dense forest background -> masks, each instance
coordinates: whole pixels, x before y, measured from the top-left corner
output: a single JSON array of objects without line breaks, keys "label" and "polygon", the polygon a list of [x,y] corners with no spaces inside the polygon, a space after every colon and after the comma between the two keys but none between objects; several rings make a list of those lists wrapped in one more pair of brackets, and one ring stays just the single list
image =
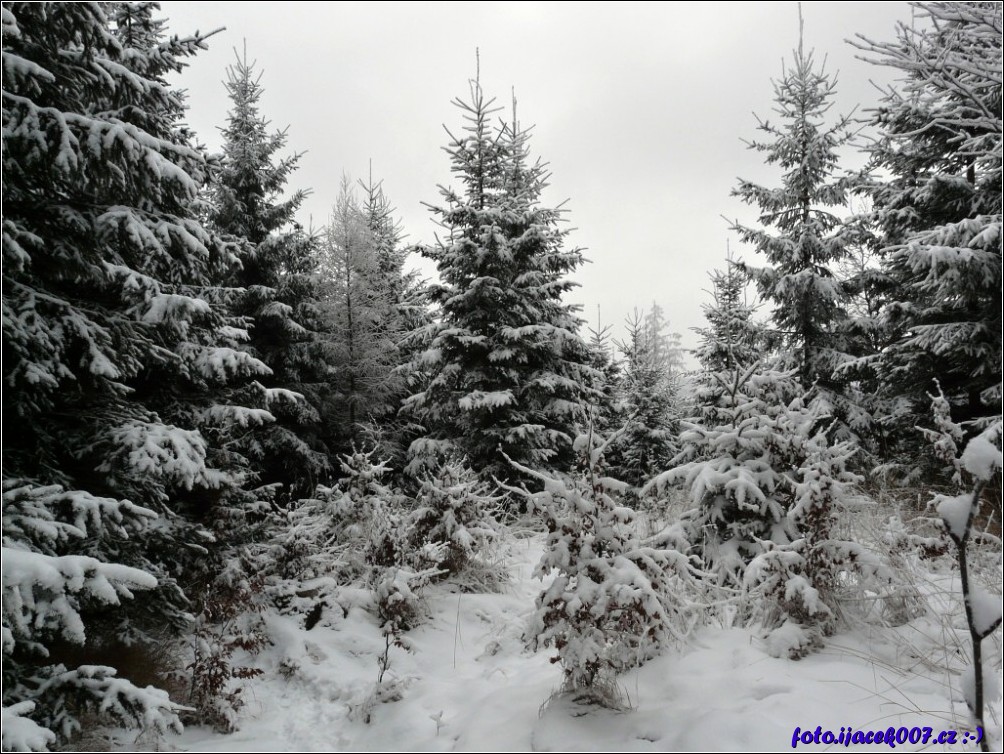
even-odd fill
[{"label": "dense forest background", "polygon": [[[862,115],[833,112],[835,80],[799,37],[750,133],[749,146],[776,172],[773,184],[738,179],[728,203],[748,205],[758,221],[733,224],[734,250],[711,272],[697,348],[688,355],[660,305],[641,302],[619,331],[588,323],[569,297],[585,257],[570,243],[566,209],[544,201],[549,175],[514,96],[483,92],[477,69],[446,128],[435,243],[411,245],[378,175],[317,188],[336,197],[323,228],[303,225],[304,191],[289,188],[304,156],[262,111],[262,72],[243,49],[223,76],[229,108],[219,153],[210,154],[186,124],[184,93],[171,81],[211,39],[169,35],[156,3],[3,3],[3,748],[12,751],[60,747],[109,724],[165,733],[187,722],[236,730],[249,689],[265,671],[254,658],[277,643],[272,617],[285,616],[307,632],[360,605],[384,640],[369,708],[403,693],[386,672],[427,612],[422,592],[447,584],[472,592],[498,592],[511,578],[501,554],[516,532],[540,538],[542,589],[528,613],[523,643],[556,653],[563,692],[586,704],[623,706],[618,675],[681,645],[710,618],[757,632],[777,658],[809,657],[848,626],[848,606],[867,597],[898,607],[880,620],[905,624],[924,613],[923,595],[904,574],[902,557],[945,559],[960,581],[971,655],[965,699],[980,730],[1001,657],[980,650],[1001,623],[1001,4],[923,3],[883,41],[855,40],[859,53],[899,77]],[[849,522],[867,508],[883,524],[872,541],[851,532]],[[410,268],[409,255],[420,255],[436,273],[429,280]],[[840,155],[859,149],[865,168],[845,171]]]}]

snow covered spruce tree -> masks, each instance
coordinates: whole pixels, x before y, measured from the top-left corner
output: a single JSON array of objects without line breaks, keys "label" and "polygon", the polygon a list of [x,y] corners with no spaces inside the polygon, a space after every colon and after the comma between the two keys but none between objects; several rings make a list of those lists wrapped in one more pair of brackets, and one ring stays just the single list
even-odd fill
[{"label": "snow covered spruce tree", "polygon": [[628,409],[621,390],[623,378],[621,361],[617,358],[617,350],[611,335],[611,326],[598,324],[596,329],[588,328],[591,364],[596,376],[595,388],[589,408],[589,420],[596,431],[605,436],[620,428],[626,419]]},{"label": "snow covered spruce tree", "polygon": [[231,313],[246,324],[249,337],[243,349],[267,365],[272,372],[247,388],[243,400],[276,418],[252,431],[242,431],[243,441],[227,438],[257,470],[257,482],[262,485],[281,485],[286,496],[309,492],[328,469],[327,451],[320,436],[319,393],[328,374],[316,331],[318,326],[313,279],[316,241],[295,221],[295,214],[307,194],[301,190],[282,196],[300,155],[277,157],[286,144],[286,131],[268,132],[268,122],[258,111],[263,88],[253,62],[248,63],[246,51],[228,68],[225,86],[232,104],[223,134],[223,163],[213,183],[212,226],[235,242],[240,263],[223,283],[241,290],[231,303]]},{"label": "snow covered spruce tree", "polygon": [[750,244],[766,259],[768,266],[741,265],[756,284],[761,297],[774,305],[772,316],[783,348],[791,354],[785,366],[796,369],[799,381],[806,390],[817,382],[828,395],[837,390],[833,370],[844,361],[837,326],[843,316],[843,293],[830,267],[846,255],[846,244],[840,220],[830,208],[844,205],[847,188],[846,179],[832,179],[838,162],[837,150],[851,139],[849,117],[842,117],[829,124],[825,121],[836,82],[816,65],[811,52],[804,52],[800,34],[799,47],[794,51],[792,64],[774,84],[777,121],[759,120],[759,128],[767,140],[750,142],[750,148],[765,153],[767,164],[777,165],[784,173],[781,186],[774,189],[743,180],[732,193],[760,210],[759,227],[733,225],[743,242]]},{"label": "snow covered spruce tree", "polygon": [[841,572],[852,572],[864,580],[888,578],[878,559],[858,544],[836,538],[835,525],[845,510],[845,500],[851,486],[861,479],[847,469],[854,450],[848,442],[831,444],[825,436],[829,418],[819,413],[819,404],[803,393],[794,371],[779,372],[755,364],[718,374],[722,391],[710,413],[719,423],[706,425],[684,422],[682,464],[657,476],[649,486],[658,489],[682,481],[689,486],[694,509],[685,513],[672,535],[688,543],[716,583],[742,589],[750,596],[752,609],[738,617],[758,619],[770,632],[773,652],[798,657],[819,646],[823,636],[836,629]]},{"label": "snow covered spruce tree", "polygon": [[500,498],[492,494],[489,484],[479,479],[471,469],[461,463],[446,461],[435,474],[424,479],[415,500],[415,509],[410,515],[414,538],[423,544],[443,546],[442,556],[436,564],[452,578],[463,578],[464,582],[480,590],[497,591],[508,578],[505,568],[491,556],[498,553],[501,529],[493,514],[500,504]]},{"label": "snow covered spruce tree", "polygon": [[453,453],[464,457],[483,478],[511,478],[514,473],[499,449],[529,468],[568,467],[575,425],[583,419],[583,400],[592,380],[589,349],[579,335],[575,307],[562,302],[562,296],[575,285],[566,277],[582,263],[580,251],[561,248],[566,232],[559,228],[560,211],[542,206],[540,196],[547,178],[542,164],[529,162],[526,132],[515,122],[495,129],[489,121],[496,110],[473,79],[469,101],[455,100],[466,121],[461,135],[453,136],[447,149],[461,189],[442,188],[445,206],[433,208],[446,235],[438,244],[421,251],[436,262],[441,282],[430,287],[431,300],[439,307],[439,319],[428,349],[416,359],[415,368],[430,375],[426,388],[406,400],[406,406],[428,433],[413,443],[411,470],[418,470],[428,458]]},{"label": "snow covered spruce tree", "polygon": [[1002,24],[1000,3],[968,2],[964,3],[917,3],[917,17],[909,24],[898,24],[895,42],[875,42],[860,37],[857,44],[873,62],[902,72],[901,82],[889,88],[873,119],[882,135],[871,149],[871,165],[887,177],[877,177],[864,187],[874,206],[871,215],[879,230],[878,242],[887,291],[877,325],[891,332],[891,343],[867,361],[882,386],[884,421],[895,423],[908,458],[916,452],[918,436],[913,428],[925,418],[935,378],[946,395],[956,422],[976,421],[977,429],[1001,410],[1001,178]]},{"label": "snow covered spruce tree", "polygon": [[[362,193],[360,208],[374,243],[378,269],[383,287],[387,289],[393,305],[391,313],[398,322],[394,329],[410,333],[429,324],[430,319],[425,299],[424,282],[416,270],[406,270],[404,266],[409,249],[401,244],[405,236],[400,222],[395,216],[395,210],[385,192],[381,181],[374,180],[371,170],[366,182],[360,180],[358,185]],[[407,343],[399,342],[397,348],[407,355],[411,346]]]},{"label": "snow covered spruce tree", "polygon": [[717,407],[726,397],[733,380],[723,379],[722,375],[746,369],[766,359],[768,349],[763,326],[754,319],[754,307],[749,304],[747,297],[747,279],[729,254],[724,269],[715,270],[710,274],[712,302],[703,306],[707,326],[696,330],[699,337],[699,343],[695,353],[701,367],[698,377],[697,402],[702,422],[706,425],[718,423]]},{"label": "snow covered spruce tree", "polygon": [[551,661],[561,664],[564,676],[562,691],[578,701],[616,707],[622,705],[623,697],[616,685],[617,674],[647,660],[671,642],[684,640],[696,621],[696,605],[687,598],[694,585],[688,557],[678,551],[645,546],[633,533],[634,510],[619,503],[629,485],[604,475],[603,454],[615,436],[604,440],[591,432],[577,437],[574,448],[580,459],[580,469],[570,477],[540,472],[521,465],[519,471],[536,480],[543,489],[534,493],[508,486],[510,491],[527,497],[530,511],[541,515],[547,529],[546,549],[533,574],[543,580],[556,571],[555,577],[536,600],[536,608],[524,636],[530,648],[554,647],[558,654]]},{"label": "snow covered spruce tree", "polygon": [[[232,259],[227,246],[200,224],[200,190],[209,178],[209,165],[178,124],[184,101],[164,80],[205,44],[203,37],[164,39],[155,4],[11,3],[3,7],[3,274],[5,414],[3,545],[4,748],[37,748],[74,734],[87,710],[108,714],[126,724],[161,730],[178,725],[177,710],[164,693],[135,685],[102,660],[123,656],[122,645],[156,648],[170,630],[187,624],[187,604],[178,582],[187,581],[209,537],[193,519],[204,516],[221,494],[243,481],[239,467],[220,468],[223,455],[198,430],[200,408],[190,405],[194,393],[221,412],[236,416],[247,410],[225,402],[226,384],[269,372],[266,365],[229,345],[242,334],[222,312],[212,282]],[[140,686],[155,681],[156,660],[151,653],[120,669]],[[8,713],[23,718],[8,726]]]}]

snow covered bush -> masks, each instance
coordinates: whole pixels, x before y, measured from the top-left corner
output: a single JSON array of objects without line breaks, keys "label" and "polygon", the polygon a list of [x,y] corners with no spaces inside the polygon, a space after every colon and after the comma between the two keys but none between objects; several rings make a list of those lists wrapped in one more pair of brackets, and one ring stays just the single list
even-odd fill
[{"label": "snow covered bush", "polygon": [[[320,606],[337,603],[339,587],[351,584],[364,585],[374,593],[374,608],[382,623],[393,619],[404,626],[417,616],[417,603],[409,597],[406,589],[390,588],[394,584],[409,584],[416,579],[428,580],[430,572],[446,573],[440,563],[449,560],[449,541],[429,541],[430,524],[428,507],[412,510],[404,506],[404,498],[382,481],[390,470],[385,463],[374,463],[375,450],[357,450],[341,458],[343,477],[335,487],[319,487],[314,498],[297,501],[278,515],[277,533],[259,558],[264,571],[269,574],[267,590],[282,609],[308,613]],[[443,522],[461,543],[465,541],[461,521],[473,525],[480,519],[458,518]],[[382,614],[382,602],[388,602],[387,616]]]},{"label": "snow covered bush", "polygon": [[211,593],[204,596],[188,641],[190,661],[184,669],[188,672],[186,703],[190,708],[183,716],[184,722],[208,725],[227,733],[237,730],[239,713],[245,703],[242,681],[262,675],[261,669],[236,662],[237,653],[252,656],[264,648],[268,640],[260,613],[264,608],[262,597],[263,579],[259,576],[249,579],[244,577],[244,568],[236,567],[239,578],[229,583],[218,583]]},{"label": "snow covered bush", "polygon": [[654,478],[649,488],[659,488],[682,480],[689,486],[694,509],[685,515],[677,529],[703,563],[708,575],[718,583],[740,588],[752,599],[746,617],[759,619],[775,634],[771,644],[776,653],[797,657],[820,645],[822,636],[833,631],[838,613],[837,595],[850,576],[888,581],[889,575],[875,556],[859,544],[837,539],[834,530],[849,488],[860,479],[847,469],[854,449],[847,443],[830,443],[825,435],[829,420],[801,389],[793,373],[761,369],[755,364],[743,371],[736,369],[720,373],[722,389],[708,415],[722,423],[708,427],[691,421],[681,438],[685,448],[679,460],[692,459]]},{"label": "snow covered bush", "polygon": [[382,482],[389,469],[385,464],[373,462],[374,451],[355,450],[339,459],[343,478],[333,487],[318,486],[313,497],[293,501],[287,508],[273,512],[272,538],[260,548],[256,558],[261,572],[266,575],[266,589],[280,609],[308,613],[321,603],[328,603],[341,584],[365,580],[372,564],[384,560],[394,563],[395,536],[386,531],[388,508],[397,506],[397,495]]},{"label": "snow covered bush", "polygon": [[593,435],[580,435],[573,446],[582,459],[582,470],[568,479],[518,466],[520,472],[533,476],[544,488],[537,493],[508,488],[527,497],[529,510],[541,516],[547,528],[546,550],[534,574],[543,580],[556,571],[554,578],[536,600],[536,610],[524,635],[529,648],[554,647],[558,653],[551,661],[561,663],[564,675],[562,690],[579,699],[608,706],[619,706],[621,697],[616,686],[617,674],[650,658],[671,641],[684,639],[696,620],[696,607],[684,596],[692,578],[688,557],[678,552],[643,546],[632,531],[634,511],[617,503],[629,485],[602,475],[602,456],[610,440],[603,442]]},{"label": "snow covered bush", "polygon": [[413,526],[413,541],[420,543],[444,545],[443,557],[437,565],[453,579],[461,578],[463,582],[483,590],[497,591],[507,578],[507,573],[497,558],[502,529],[491,512],[499,507],[500,498],[492,494],[488,484],[480,480],[470,468],[456,461],[443,462],[436,473],[428,475],[423,482],[415,500],[416,508],[408,514]]}]

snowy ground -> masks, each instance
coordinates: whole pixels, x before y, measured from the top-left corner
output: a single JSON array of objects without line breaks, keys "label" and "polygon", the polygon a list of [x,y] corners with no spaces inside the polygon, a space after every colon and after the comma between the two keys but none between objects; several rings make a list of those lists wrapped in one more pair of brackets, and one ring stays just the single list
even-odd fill
[{"label": "snowy ground", "polygon": [[[959,731],[957,745],[896,745],[897,750],[977,750],[972,741],[962,742],[968,719],[952,666],[960,664],[965,644],[945,633],[945,621],[928,616],[896,629],[862,626],[832,638],[825,649],[798,662],[770,657],[761,638],[746,630],[705,627],[688,647],[668,654],[623,677],[622,683],[634,709],[624,713],[580,706],[563,699],[544,705],[560,681],[560,669],[548,661],[549,652],[526,654],[519,637],[541,582],[529,578],[540,555],[541,539],[516,540],[509,558],[514,580],[506,594],[458,594],[441,585],[427,591],[432,618],[408,634],[414,652],[392,649],[388,677],[400,680],[400,699],[373,704],[370,722],[365,723],[366,702],[375,687],[383,639],[374,620],[360,609],[328,616],[309,632],[288,618],[273,618],[271,628],[278,644],[257,659],[267,674],[252,683],[241,731],[227,736],[196,728],[160,743],[160,747],[194,751],[453,750],[770,750],[791,748],[794,728],[840,731],[842,726],[864,731],[903,726],[931,727],[935,738],[942,729]],[[949,611],[952,591],[947,575],[937,582],[949,602],[940,606]],[[993,705],[994,729],[1000,730],[1000,702]],[[841,747],[799,744],[798,748],[831,749]],[[990,658],[999,667],[999,649]],[[876,749],[876,744],[849,747]]]}]

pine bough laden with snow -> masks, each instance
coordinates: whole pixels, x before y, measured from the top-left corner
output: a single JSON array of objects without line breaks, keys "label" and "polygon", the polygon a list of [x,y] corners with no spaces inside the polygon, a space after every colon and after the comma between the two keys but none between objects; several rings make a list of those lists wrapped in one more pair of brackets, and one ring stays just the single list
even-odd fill
[{"label": "pine bough laden with snow", "polygon": [[595,435],[579,435],[574,448],[582,459],[582,470],[567,478],[519,467],[519,471],[534,478],[544,489],[534,493],[509,487],[509,491],[526,497],[530,511],[541,516],[547,528],[546,550],[533,575],[544,580],[555,570],[555,578],[536,600],[536,609],[524,636],[531,649],[552,646],[558,651],[552,662],[560,662],[565,677],[562,689],[580,700],[619,707],[622,698],[616,687],[617,674],[649,659],[672,641],[683,641],[697,621],[697,606],[685,596],[694,587],[689,559],[681,552],[644,546],[632,531],[635,511],[618,503],[629,485],[602,475],[602,456],[613,437],[602,443]]},{"label": "pine bough laden with snow", "polygon": [[822,637],[835,629],[842,582],[853,577],[886,582],[890,576],[877,557],[856,543],[836,539],[833,533],[850,486],[860,480],[846,468],[854,450],[848,443],[830,444],[825,434],[831,421],[804,394],[793,372],[766,371],[757,364],[720,375],[724,396],[717,401],[712,415],[721,423],[711,426],[688,422],[680,441],[686,446],[678,461],[690,460],[655,477],[645,491],[685,481],[695,506],[674,528],[671,535],[689,544],[715,583],[742,589],[754,600],[752,613],[739,616],[758,619],[772,632],[771,645],[775,653],[798,657],[820,645]]},{"label": "pine bough laden with snow", "polygon": [[501,456],[500,449],[531,469],[569,467],[574,426],[582,420],[584,400],[593,380],[588,348],[579,335],[575,308],[560,299],[575,285],[565,277],[582,263],[580,251],[561,249],[566,231],[559,230],[560,211],[541,206],[539,197],[547,179],[542,165],[528,161],[527,133],[515,121],[496,130],[488,123],[495,110],[476,81],[472,81],[470,102],[456,101],[466,121],[462,135],[453,137],[447,150],[463,189],[441,189],[447,205],[433,209],[447,235],[438,245],[421,251],[436,262],[441,282],[430,287],[431,300],[440,307],[440,320],[434,328],[429,348],[415,360],[414,370],[429,375],[426,388],[406,401],[406,407],[428,433],[412,444],[410,470],[418,475],[429,457],[464,456],[483,479],[510,479],[515,471]]},{"label": "pine bough laden with snow", "polygon": [[177,709],[162,693],[137,688],[105,666],[65,668],[58,645],[87,643],[82,653],[93,657],[99,643],[164,644],[164,632],[183,627],[190,618],[179,581],[190,578],[211,537],[188,515],[205,515],[220,497],[243,482],[245,471],[205,434],[207,424],[229,429],[247,410],[228,401],[230,383],[268,373],[268,367],[233,346],[247,333],[228,320],[212,282],[233,259],[226,245],[200,225],[200,193],[211,168],[179,125],[184,103],[164,80],[205,44],[202,37],[164,39],[154,4],[10,3],[3,6],[3,285],[4,377],[10,400],[4,426],[4,715],[30,716],[41,729],[23,721],[9,728],[27,734],[19,741],[4,739],[4,748],[35,747],[72,734],[87,708],[107,713],[128,724],[164,729],[178,725]]}]

